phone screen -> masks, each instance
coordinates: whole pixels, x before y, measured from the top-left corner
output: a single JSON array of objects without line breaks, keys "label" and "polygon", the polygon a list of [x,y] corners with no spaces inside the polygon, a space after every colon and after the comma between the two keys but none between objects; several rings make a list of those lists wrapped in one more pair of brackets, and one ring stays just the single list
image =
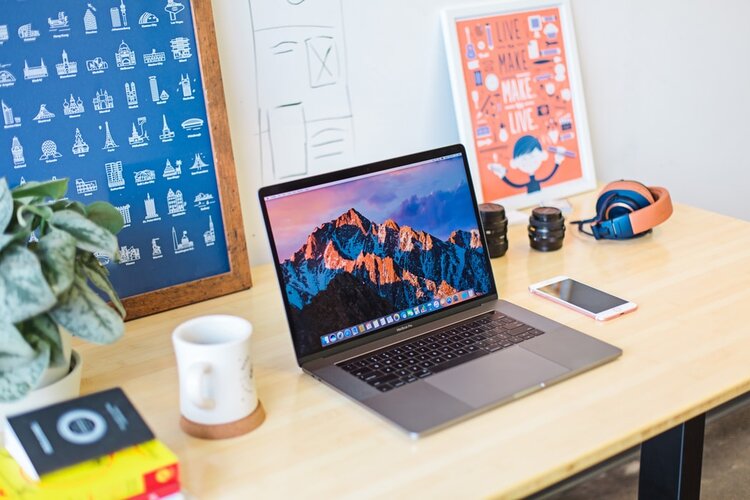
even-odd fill
[{"label": "phone screen", "polygon": [[594,288],[574,280],[568,278],[539,288],[539,290],[592,313],[597,314],[607,310],[627,303],[627,301]]}]

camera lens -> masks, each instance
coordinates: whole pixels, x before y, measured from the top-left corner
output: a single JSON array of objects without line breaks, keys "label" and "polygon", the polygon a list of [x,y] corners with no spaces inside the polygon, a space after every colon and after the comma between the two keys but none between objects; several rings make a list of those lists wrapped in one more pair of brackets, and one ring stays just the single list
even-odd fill
[{"label": "camera lens", "polygon": [[562,247],[565,232],[564,217],[559,209],[552,207],[538,207],[533,210],[529,220],[528,232],[531,248],[542,252],[558,250]]},{"label": "camera lens", "polygon": [[484,230],[489,254],[491,258],[502,257],[506,252],[508,248],[507,231],[507,220],[503,206],[491,203],[484,203],[479,206],[482,225]]}]

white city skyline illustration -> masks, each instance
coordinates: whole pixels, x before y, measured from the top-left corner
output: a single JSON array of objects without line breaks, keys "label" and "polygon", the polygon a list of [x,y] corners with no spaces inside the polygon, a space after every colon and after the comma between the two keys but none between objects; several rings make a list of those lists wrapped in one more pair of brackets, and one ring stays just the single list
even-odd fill
[{"label": "white city skyline illustration", "polygon": [[123,219],[124,225],[123,227],[129,227],[131,224],[130,204],[119,206],[114,206],[120,213]]},{"label": "white city skyline illustration", "polygon": [[14,136],[11,143],[11,152],[13,160],[14,169],[26,168],[25,158],[23,152],[23,148],[18,137]]},{"label": "white city skyline illustration", "polygon": [[107,178],[108,186],[109,190],[117,190],[122,189],[125,185],[125,180],[123,176],[123,166],[122,161],[111,162],[105,163],[105,169]]},{"label": "white city skyline illustration", "polygon": [[20,39],[25,42],[30,42],[36,40],[40,35],[40,31],[33,29],[31,23],[28,23],[23,25],[18,28],[17,33]]},{"label": "white city skyline illustration", "polygon": [[51,121],[56,115],[53,113],[47,110],[45,103],[42,103],[37,114],[32,120],[38,123],[46,123]]},{"label": "white city skyline illustration", "polygon": [[67,37],[67,34],[59,34],[65,32],[70,31],[70,28],[68,16],[66,16],[64,11],[59,11],[56,18],[48,17],[47,21],[49,27],[49,31],[55,35],[52,36],[56,38],[61,37]]},{"label": "white city skyline illustration", "polygon": [[24,79],[29,80],[33,82],[40,82],[44,78],[48,76],[48,71],[43,58],[40,58],[40,62],[39,66],[29,66],[28,61],[24,59]]},{"label": "white city skyline illustration", "polygon": [[[147,121],[147,117],[138,117],[136,122],[132,123],[132,130],[131,135],[128,139],[129,144],[134,148],[139,147],[147,146],[149,141],[149,137],[147,131],[144,130],[144,126]],[[139,128],[136,128],[136,123]]]},{"label": "white city skyline illustration", "polygon": [[142,185],[151,184],[155,182],[156,175],[154,170],[148,169],[143,170],[134,172],[134,177],[136,185]]},{"label": "white city skyline illustration", "polygon": [[112,27],[112,31],[129,30],[127,15],[127,9],[124,0],[121,0],[119,7],[114,7],[110,8],[110,19]]},{"label": "white city skyline illustration", "polygon": [[98,10],[90,3],[87,4],[87,9],[84,15],[83,19],[85,34],[93,34],[97,33],[98,29],[98,24],[96,19],[96,15],[94,13]]},{"label": "white city skyline illustration", "polygon": [[168,158],[163,172],[163,177],[170,180],[179,178],[181,176],[182,170],[181,171],[182,160],[176,160],[174,167]]},{"label": "white city skyline illustration", "polygon": [[168,0],[164,10],[169,13],[170,19],[170,24],[181,24],[182,20],[178,20],[178,14],[184,10],[185,8],[183,3],[172,0]]},{"label": "white city skyline illustration", "polygon": [[159,90],[158,82],[156,76],[149,76],[149,84],[151,96],[152,101],[158,104],[164,104],[169,98],[169,94],[164,90]]},{"label": "white city skyline illustration", "polygon": [[167,194],[167,198],[168,214],[174,217],[184,215],[187,204],[184,202],[183,195],[181,190],[173,190],[170,188]]},{"label": "white city skyline illustration", "polygon": [[166,117],[163,113],[163,124],[162,133],[158,136],[162,142],[171,142],[175,136],[175,132],[171,130],[167,123]]},{"label": "white city skyline illustration", "polygon": [[51,140],[45,140],[41,146],[42,154],[39,159],[48,163],[56,162],[58,158],[62,157],[62,154],[58,152],[57,146],[55,142]]},{"label": "white city skyline illustration", "polygon": [[197,175],[205,173],[208,171],[209,164],[205,163],[200,154],[196,152],[194,159],[194,164],[190,167],[191,175]]},{"label": "white city skyline illustration", "polygon": [[176,230],[173,225],[172,230],[173,248],[175,254],[180,254],[186,252],[192,251],[194,248],[194,243],[190,240],[188,236],[188,232],[185,230],[182,231],[182,236],[178,242]]},{"label": "white city skyline illustration", "polygon": [[113,96],[109,94],[108,90],[102,89],[98,89],[93,100],[94,109],[102,113],[108,112],[114,108]]},{"label": "white city skyline illustration", "polygon": [[138,107],[138,99],[136,87],[135,82],[130,81],[124,84],[125,88],[126,100],[127,104],[130,109]]},{"label": "white city skyline illustration", "polygon": [[74,141],[73,145],[71,149],[74,155],[83,156],[90,151],[89,145],[85,142],[79,129],[80,128],[76,128],[75,131]]},{"label": "white city skyline illustration", "polygon": [[149,53],[143,54],[143,59],[145,64],[149,66],[153,66],[162,65],[166,60],[166,56],[165,52],[157,52],[155,48]]},{"label": "white city skyline illustration", "polygon": [[214,227],[211,216],[209,214],[209,229],[203,233],[204,240],[205,246],[209,247],[214,245],[216,240],[215,230]]},{"label": "white city skyline illustration", "polygon": [[[115,142],[113,138],[110,130],[108,121],[105,121],[104,130],[105,128],[105,143],[102,149],[111,152],[120,146]],[[99,128],[102,129],[101,125]]]},{"label": "white city skyline illustration", "polygon": [[64,49],[62,52],[62,62],[56,64],[56,72],[60,78],[68,78],[76,76],[78,72],[78,67],[77,62],[73,61],[69,61],[67,52]]},{"label": "white city skyline illustration", "polygon": [[0,106],[2,109],[4,124],[4,129],[19,127],[21,126],[21,118],[15,115],[12,107],[6,104],[4,100],[0,100]]},{"label": "white city skyline illustration", "polygon": [[150,193],[147,193],[147,197],[144,201],[146,215],[143,222],[148,222],[160,220],[160,216],[158,214],[156,210],[155,203],[155,199],[150,196]]},{"label": "white city skyline illustration", "polygon": [[99,189],[96,180],[87,181],[82,178],[77,178],[75,181],[76,191],[79,195],[90,196]]},{"label": "white city skyline illustration", "polygon": [[129,46],[124,40],[122,40],[115,55],[116,66],[121,70],[125,70],[132,69],[136,65],[137,59],[136,54]]},{"label": "white city skyline illustration", "polygon": [[215,203],[215,199],[213,194],[200,192],[199,194],[195,196],[194,201],[194,206],[202,211],[208,210],[211,204]]},{"label": "white city skyline illustration", "polygon": [[100,74],[109,68],[108,63],[102,58],[103,57],[98,56],[92,59],[86,60],[86,69],[93,74]]},{"label": "white city skyline illustration", "polygon": [[192,58],[192,53],[190,43],[190,39],[186,37],[177,37],[170,40],[170,46],[172,53],[174,59],[183,62],[187,59]]},{"label": "white city skyline illustration", "polygon": [[144,28],[148,28],[157,26],[159,22],[159,18],[154,14],[150,12],[146,11],[139,17],[138,25]]},{"label": "white city skyline illustration", "polygon": [[0,87],[9,87],[14,85],[16,81],[16,77],[9,71],[11,70],[3,69],[11,66],[11,64],[4,64],[0,66]]},{"label": "white city skyline illustration", "polygon": [[80,116],[81,114],[85,112],[85,107],[83,102],[79,95],[77,99],[71,92],[70,98],[63,101],[63,109],[64,115],[72,118]]},{"label": "white city skyline illustration", "polygon": [[152,238],[151,240],[152,254],[152,259],[158,259],[162,257],[162,251],[161,247],[158,243],[158,242],[160,238],[156,237],[158,238]]},{"label": "white city skyline illustration", "polygon": [[180,79],[180,85],[183,100],[190,100],[194,99],[193,93],[192,86],[189,75],[187,74],[181,74]]},{"label": "white city skyline illustration", "polygon": [[119,250],[120,256],[120,264],[126,265],[130,265],[134,264],[141,259],[140,250],[138,247],[132,246],[122,245]]}]

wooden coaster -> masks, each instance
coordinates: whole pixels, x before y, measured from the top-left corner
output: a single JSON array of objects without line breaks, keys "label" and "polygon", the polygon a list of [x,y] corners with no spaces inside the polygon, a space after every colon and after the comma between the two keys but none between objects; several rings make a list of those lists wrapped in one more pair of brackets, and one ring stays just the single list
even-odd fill
[{"label": "wooden coaster", "polygon": [[181,429],[186,433],[194,437],[205,439],[223,439],[235,437],[248,433],[260,426],[265,421],[265,412],[260,400],[256,408],[250,415],[242,419],[224,424],[213,425],[199,424],[181,416],[180,423]]}]

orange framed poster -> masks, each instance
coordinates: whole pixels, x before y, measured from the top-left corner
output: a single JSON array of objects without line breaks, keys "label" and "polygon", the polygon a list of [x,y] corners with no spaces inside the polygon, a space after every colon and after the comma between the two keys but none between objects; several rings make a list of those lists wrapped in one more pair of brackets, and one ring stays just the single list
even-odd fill
[{"label": "orange framed poster", "polygon": [[508,208],[518,208],[571,195],[595,188],[596,183],[570,7],[567,0],[497,2],[484,6],[462,7],[443,11],[443,31],[452,83],[452,90],[461,140],[465,145],[481,201],[499,201]]}]

